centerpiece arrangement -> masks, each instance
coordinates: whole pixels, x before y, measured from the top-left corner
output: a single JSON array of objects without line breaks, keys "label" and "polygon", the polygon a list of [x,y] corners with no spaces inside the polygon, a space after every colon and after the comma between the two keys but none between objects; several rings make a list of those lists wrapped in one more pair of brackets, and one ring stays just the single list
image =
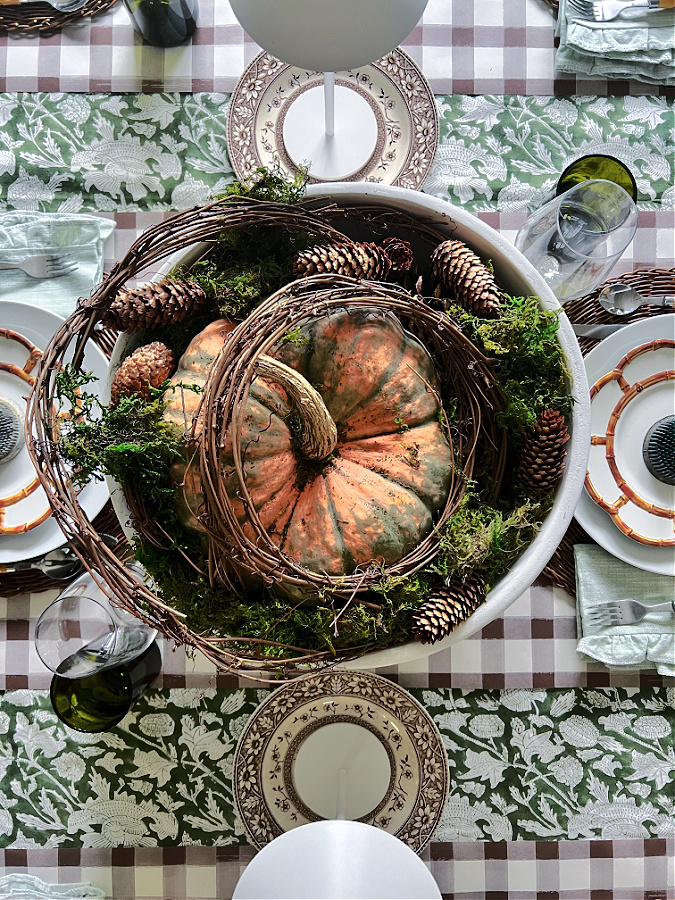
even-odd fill
[{"label": "centerpiece arrangement", "polygon": [[[370,202],[343,204],[303,197],[302,180],[290,185],[272,173],[260,171],[258,179],[201,209],[183,213],[147,232],[52,341],[50,371],[41,370],[33,400],[37,438],[33,451],[51,491],[55,516],[117,600],[175,640],[198,647],[221,668],[285,676],[401,645],[435,646],[475,611],[536,540],[558,499],[573,415],[568,359],[558,338],[559,312],[532,296],[515,296],[506,289],[498,267],[449,230],[391,205]],[[132,584],[77,507],[70,485],[106,475],[114,480],[116,509],[155,588]],[[111,364],[110,403],[102,405],[86,390],[89,376],[78,368],[78,350],[97,323],[122,332]],[[162,278],[130,288],[127,281],[169,256]],[[50,410],[54,398],[79,410],[55,432]],[[74,337],[75,354],[64,352]]]}]

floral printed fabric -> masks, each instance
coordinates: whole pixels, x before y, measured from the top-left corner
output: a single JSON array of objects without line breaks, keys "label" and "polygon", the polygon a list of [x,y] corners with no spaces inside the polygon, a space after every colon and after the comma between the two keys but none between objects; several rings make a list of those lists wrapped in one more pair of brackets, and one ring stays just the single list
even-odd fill
[{"label": "floral printed fabric", "polygon": [[11,208],[47,211],[92,211],[113,212],[184,209],[205,203],[212,195],[222,191],[234,179],[226,148],[226,112],[228,95],[216,93],[183,94],[92,94],[0,93],[0,204]]},{"label": "floral printed fabric", "polygon": [[629,167],[636,179],[641,207],[650,209],[675,208],[675,102],[657,97],[576,97],[571,99],[513,96],[454,96],[437,98],[440,120],[440,145],[433,168],[424,190],[477,211],[509,211],[536,209],[554,189],[564,168],[579,157],[591,154],[602,154],[616,157]]},{"label": "floral printed fabric", "polygon": [[447,805],[434,841],[556,840],[667,837],[675,836],[675,793],[672,789],[675,772],[675,688],[650,691],[622,689],[518,690],[461,692],[424,690],[417,692],[442,733],[450,764],[450,791]]},{"label": "floral printed fabric", "polygon": [[[433,716],[448,752],[450,783],[449,801],[434,840],[555,840],[672,837],[675,833],[675,688],[647,690],[603,689],[472,691],[419,689],[411,691]],[[102,735],[81,735],[58,724],[45,692],[22,690],[5,693],[0,702],[0,846],[17,848],[212,845],[243,844],[247,842],[233,808],[232,775],[235,745],[249,716],[268,691],[248,690],[156,690],[142,697],[120,727]]]},{"label": "floral printed fabric", "polygon": [[[0,93],[0,207],[47,211],[133,211],[185,209],[205,202],[234,179],[226,144],[227,95],[218,93],[106,94]],[[675,102],[659,97],[583,97],[437,96],[440,119],[440,146],[425,191],[476,211],[532,210],[550,193],[565,165],[584,154],[601,153],[617,156],[636,174],[642,208],[675,208]]]}]

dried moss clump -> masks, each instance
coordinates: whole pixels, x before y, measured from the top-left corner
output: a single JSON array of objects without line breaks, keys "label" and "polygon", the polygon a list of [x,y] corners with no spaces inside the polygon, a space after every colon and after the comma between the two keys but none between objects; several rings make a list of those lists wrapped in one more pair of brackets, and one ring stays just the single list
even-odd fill
[{"label": "dried moss clump", "polygon": [[567,387],[568,373],[564,355],[557,339],[559,311],[542,310],[536,297],[507,297],[503,300],[502,315],[499,319],[489,320],[475,316],[458,306],[453,306],[449,312],[469,338],[488,356],[493,358],[498,380],[507,400],[506,410],[498,415],[498,423],[508,429],[511,435],[534,425],[539,414],[545,409],[554,408],[567,417],[571,410],[571,400]]},{"label": "dried moss clump", "polygon": [[436,565],[438,571],[445,579],[456,573],[465,576],[478,570],[484,575],[488,589],[504,574],[531,543],[536,535],[543,520],[552,507],[554,498],[553,492],[537,500],[526,498],[513,508],[497,509],[478,502],[475,493],[467,492],[454,516],[448,521],[442,530],[439,553]]},{"label": "dried moss clump", "polygon": [[181,456],[182,437],[178,430],[163,419],[165,386],[152,390],[148,400],[135,395],[121,397],[115,408],[102,406],[96,396],[81,389],[93,380],[93,376],[76,372],[68,365],[55,376],[56,399],[61,403],[66,400],[73,408],[79,408],[80,413],[61,423],[59,431],[59,452],[73,467],[72,481],[79,488],[91,478],[101,480],[107,474],[123,485],[135,484],[143,500],[152,509],[172,509],[175,493],[168,476],[169,466]]}]

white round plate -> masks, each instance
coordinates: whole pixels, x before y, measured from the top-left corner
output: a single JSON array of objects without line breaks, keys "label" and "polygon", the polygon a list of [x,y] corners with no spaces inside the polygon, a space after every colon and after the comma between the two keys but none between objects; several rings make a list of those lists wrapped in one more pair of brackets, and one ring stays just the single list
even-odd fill
[{"label": "white round plate", "polygon": [[[647,428],[661,418],[675,412],[675,381],[669,379],[647,388],[626,409],[619,421],[616,434],[617,460],[627,481],[640,495],[669,508],[672,501],[673,489],[652,477],[642,461],[642,442]],[[587,533],[601,546],[618,558],[638,568],[660,574],[675,576],[675,547],[651,546],[633,539],[619,529],[608,513],[594,502],[585,489],[575,511],[575,517]],[[626,354],[635,348],[659,340],[675,340],[675,315],[662,315],[631,324],[600,342],[584,359],[589,385],[593,385],[613,370]],[[625,369],[626,382],[633,384],[653,374],[675,369],[675,349],[664,348],[656,351],[647,351],[631,362]],[[610,414],[623,394],[616,382],[612,381],[598,391],[591,405],[591,426],[593,435],[603,435]],[[598,492],[613,501],[620,494],[606,465],[604,445],[591,447],[588,470],[591,479]],[[642,534],[664,537],[664,528],[672,533],[672,520],[663,519],[659,522],[645,512],[633,508],[624,513]]]},{"label": "white round plate", "polygon": [[[313,773],[296,773],[296,765],[311,765],[303,756],[303,746],[323,728],[347,723],[366,730],[381,745],[387,769],[382,799],[356,820],[378,827],[400,839],[418,853],[431,838],[441,818],[448,790],[448,763],[441,736],[427,711],[408,693],[394,683],[374,673],[335,670],[305,677],[283,686],[269,695],[250,718],[239,740],[235,754],[233,782],[235,803],[250,841],[259,849],[281,834],[299,826],[331,817],[317,814],[309,805],[314,799],[301,793]],[[325,791],[335,790],[332,777],[328,776]],[[319,794],[315,783],[313,795]]]},{"label": "white round plate", "polygon": [[[63,323],[63,318],[51,312],[26,304],[9,301],[0,301],[0,323],[3,328],[20,334],[40,350],[44,350],[55,332]],[[0,534],[0,565],[18,562],[45,554],[64,543],[64,534],[50,514],[43,523],[22,534]],[[30,484],[37,477],[25,443],[17,455],[4,465],[0,465],[0,497],[6,498]],[[40,486],[19,503],[3,509],[5,525],[26,523],[49,511],[49,504],[44,490]],[[8,372],[0,371],[0,395],[10,400],[25,414],[26,400],[31,388],[29,383]],[[84,357],[83,369],[94,373],[98,380],[86,388],[97,395],[105,383],[108,369],[107,359],[99,348],[89,341]],[[80,503],[90,520],[101,510],[109,495],[105,482],[90,481],[80,493]],[[0,336],[0,360],[22,369],[29,355],[27,349],[13,340]]]},{"label": "white round plate", "polygon": [[[432,166],[438,142],[438,115],[433,94],[417,65],[403,50],[396,48],[380,60],[366,66],[336,75],[335,84],[356,92],[368,103],[375,116],[377,127],[377,139],[375,148],[365,164],[345,180],[352,182],[376,182],[414,189],[421,188]],[[247,180],[259,166],[278,167],[289,176],[298,170],[284,146],[283,128],[286,115],[294,100],[323,81],[323,75],[284,64],[263,51],[250,64],[238,82],[230,100],[227,121],[227,144],[234,170],[239,180]],[[336,135],[339,128],[339,118],[336,122]]]}]

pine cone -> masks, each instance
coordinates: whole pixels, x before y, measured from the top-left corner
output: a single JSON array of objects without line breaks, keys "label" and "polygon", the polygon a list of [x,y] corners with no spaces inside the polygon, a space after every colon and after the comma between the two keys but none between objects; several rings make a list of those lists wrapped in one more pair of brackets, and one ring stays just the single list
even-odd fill
[{"label": "pine cone", "polygon": [[568,429],[563,416],[556,410],[548,409],[541,413],[534,427],[526,437],[517,472],[517,477],[527,490],[538,494],[547,493],[555,487],[563,472],[569,436]]},{"label": "pine cone", "polygon": [[447,240],[437,246],[431,257],[432,269],[432,276],[439,280],[442,286],[452,291],[459,302],[466,308],[478,316],[487,317],[495,317],[499,315],[502,293],[497,287],[493,276],[477,256],[460,240]]},{"label": "pine cone", "polygon": [[441,583],[432,591],[427,599],[413,614],[411,632],[413,638],[422,643],[434,643],[446,636],[457,626],[469,617],[485,598],[486,588],[484,578],[478,573],[473,573],[464,579],[458,576],[453,576],[448,585]]},{"label": "pine cone", "polygon": [[413,253],[409,242],[395,237],[385,238],[380,244],[387,254],[391,263],[391,270],[394,272],[405,272],[411,269],[413,258]]},{"label": "pine cone", "polygon": [[385,250],[373,243],[338,243],[338,244],[317,246],[298,253],[294,261],[294,273],[299,277],[305,277],[317,274],[329,273],[342,275],[360,279],[379,280],[385,279],[391,267],[389,256]]},{"label": "pine cone", "polygon": [[195,282],[166,281],[161,283],[147,283],[131,289],[122,288],[117,295],[102,321],[104,326],[112,327],[124,332],[130,333],[183,321],[203,304],[206,299],[205,291]]},{"label": "pine cone", "polygon": [[168,378],[172,375],[175,368],[174,353],[161,342],[154,342],[139,348],[124,361],[114,376],[111,386],[111,407],[117,406],[122,396],[137,395],[148,399],[151,394],[151,388],[157,388]]}]

